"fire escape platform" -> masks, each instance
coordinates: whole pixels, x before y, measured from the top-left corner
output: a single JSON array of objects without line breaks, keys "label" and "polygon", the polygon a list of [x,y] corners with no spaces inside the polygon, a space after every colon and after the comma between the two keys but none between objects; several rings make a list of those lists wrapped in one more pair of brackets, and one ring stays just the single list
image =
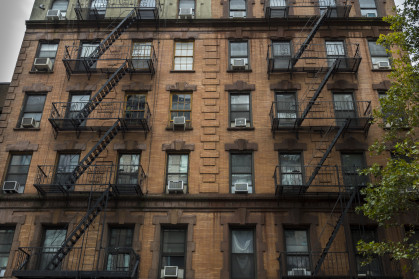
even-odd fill
[{"label": "fire escape platform", "polygon": [[108,19],[112,19],[121,18],[125,17],[127,13],[134,9],[136,10],[136,16],[137,20],[142,21],[157,21],[159,18],[159,13],[158,8],[154,6],[146,7],[137,6],[131,5],[127,5],[115,3],[111,3],[108,5],[101,7],[93,8],[89,7],[88,3],[84,3],[82,4],[78,3],[74,5],[74,10],[76,14],[78,20],[99,20],[104,18]]},{"label": "fire escape platform", "polygon": [[105,278],[129,279],[133,278],[129,272],[121,271],[57,271],[39,270],[35,271],[31,270],[30,271],[22,270],[13,270],[13,276],[17,278],[28,279],[56,278],[98,278],[96,279]]}]

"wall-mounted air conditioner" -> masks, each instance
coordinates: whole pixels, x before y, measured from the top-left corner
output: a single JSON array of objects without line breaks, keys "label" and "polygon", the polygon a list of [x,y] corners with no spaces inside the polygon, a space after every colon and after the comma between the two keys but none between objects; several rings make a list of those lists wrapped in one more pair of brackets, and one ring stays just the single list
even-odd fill
[{"label": "wall-mounted air conditioner", "polygon": [[5,181],[3,185],[3,191],[6,193],[17,193],[19,192],[20,184],[16,181]]},{"label": "wall-mounted air conditioner", "polygon": [[24,128],[35,128],[36,126],[36,122],[34,118],[22,118],[21,125]]},{"label": "wall-mounted air conditioner", "polygon": [[46,18],[50,20],[61,20],[63,18],[60,10],[48,10],[47,13]]},{"label": "wall-mounted air conditioner", "polygon": [[193,18],[194,14],[193,8],[180,8],[179,11],[179,18],[182,19],[189,19]]},{"label": "wall-mounted air conditioner", "polygon": [[390,65],[389,61],[380,61],[382,62],[378,62],[378,68],[381,69],[389,69],[391,68]]},{"label": "wall-mounted air conditioner", "polygon": [[235,11],[231,12],[231,17],[234,18],[245,18],[246,16],[246,12],[244,11]]},{"label": "wall-mounted air conditioner", "polygon": [[307,271],[306,268],[292,268],[292,270],[290,271],[288,271],[288,275],[291,276],[309,276],[311,275],[311,271]]},{"label": "wall-mounted air conditioner", "polygon": [[234,185],[235,189],[235,193],[249,193],[249,187],[248,183],[235,183]]},{"label": "wall-mounted air conditioner", "polygon": [[164,266],[162,277],[165,278],[178,278],[178,266]]},{"label": "wall-mounted air conditioner", "polygon": [[169,193],[178,192],[183,192],[184,188],[184,186],[183,181],[168,181],[167,189]]},{"label": "wall-mounted air conditioner", "polygon": [[232,69],[235,70],[246,69],[246,66],[245,59],[241,58],[243,59],[233,59],[231,65]]},{"label": "wall-mounted air conditioner", "polygon": [[50,58],[35,58],[34,64],[34,68],[37,70],[42,71],[51,71],[52,69],[52,62]]},{"label": "wall-mounted air conditioner", "polygon": [[235,121],[235,127],[246,127],[246,118],[236,118]]}]

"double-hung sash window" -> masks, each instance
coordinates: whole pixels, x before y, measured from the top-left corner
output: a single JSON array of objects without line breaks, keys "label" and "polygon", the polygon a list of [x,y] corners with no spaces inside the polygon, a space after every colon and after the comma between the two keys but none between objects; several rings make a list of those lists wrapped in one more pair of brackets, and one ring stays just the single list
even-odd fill
[{"label": "double-hung sash window", "polygon": [[247,14],[246,9],[246,0],[230,0],[230,17],[236,18],[241,18],[246,17]]},{"label": "double-hung sash window", "polygon": [[230,42],[230,59],[229,70],[245,70],[249,69],[249,61],[248,42],[246,41],[242,42]]},{"label": "double-hung sash window", "polygon": [[169,185],[169,183],[177,183],[182,182],[184,188],[185,190],[188,184],[188,159],[189,155],[187,154],[168,154],[167,165],[167,185]]},{"label": "double-hung sash window", "polygon": [[[79,52],[79,56],[81,60],[78,64],[78,70],[84,71],[82,70],[89,70],[84,67],[88,67],[87,62],[90,60],[84,61],[83,60],[89,57],[95,50],[99,45],[99,43],[85,43],[87,42],[81,43],[81,44]],[[95,62],[91,67],[90,65],[90,69],[92,69],[96,68],[97,64],[97,62]]]},{"label": "double-hung sash window", "polygon": [[284,232],[285,237],[286,255],[286,263],[287,271],[288,275],[292,276],[304,274],[305,275],[310,275],[310,253],[308,241],[308,237],[307,230],[296,230],[286,229]]},{"label": "double-hung sash window", "polygon": [[184,116],[187,122],[191,121],[191,113],[192,107],[191,109],[192,94],[180,93],[172,93],[171,96],[170,117],[170,121],[173,121],[174,116],[175,117],[179,117]]},{"label": "double-hung sash window", "polygon": [[177,71],[191,71],[193,70],[194,43],[193,41],[176,41],[175,43],[174,58],[174,70]]},{"label": "double-hung sash window", "polygon": [[346,68],[346,59],[345,61],[346,56],[345,51],[344,42],[340,41],[326,41],[326,46],[327,62],[329,67],[331,67],[337,58],[338,60],[339,58],[338,64],[339,68]]},{"label": "double-hung sash window", "polygon": [[51,9],[54,10],[60,10],[61,16],[64,17],[66,16],[66,14],[68,6],[68,0],[55,0],[52,5]]},{"label": "double-hung sash window", "polygon": [[[36,65],[33,66],[32,71],[52,71],[55,62],[57,50],[58,48],[58,43],[56,42],[40,42],[39,45],[35,63]],[[48,60],[49,59],[51,63],[49,66],[47,59]],[[39,65],[42,64],[42,66]]]},{"label": "double-hung sash window", "polygon": [[109,271],[123,271],[125,272],[130,270],[130,262],[132,254],[130,253],[132,248],[133,236],[133,228],[111,228],[108,248],[107,264],[106,269]]},{"label": "double-hung sash window", "polygon": [[373,69],[382,69],[386,70],[387,69],[391,69],[391,67],[389,55],[386,50],[386,48],[380,45],[376,44],[376,41],[368,41],[368,44],[371,57],[371,61],[373,66]]},{"label": "double-hung sash window", "polygon": [[348,190],[352,190],[354,187],[361,186],[366,186],[368,181],[368,177],[364,175],[360,175],[359,170],[365,169],[366,165],[364,155],[363,153],[341,153],[342,162],[343,180],[345,186]]},{"label": "double-hung sash window", "polygon": [[180,278],[186,278],[184,272],[185,272],[186,258],[186,242],[187,230],[179,228],[166,228],[162,229],[161,254],[161,261],[160,259],[161,267],[161,279],[163,274],[165,267],[169,266],[173,267],[177,267],[178,271],[178,279],[180,274],[184,276]]},{"label": "double-hung sash window", "polygon": [[14,228],[2,227],[0,229],[0,277],[3,277],[5,273],[8,263],[9,255],[11,248],[13,240],[14,234]]},{"label": "double-hung sash window", "polygon": [[55,179],[55,184],[57,184],[64,185],[68,183],[68,179],[69,179],[72,173],[78,164],[80,155],[78,154],[59,154],[58,163],[56,168]]},{"label": "double-hung sash window", "polygon": [[333,17],[337,17],[336,2],[336,0],[319,0],[319,4],[320,12],[322,15],[328,8],[331,9],[331,13],[330,16]]},{"label": "double-hung sash window", "polygon": [[145,118],[146,106],[146,95],[144,94],[139,94],[133,93],[135,94],[127,94],[126,97],[125,114],[125,118],[128,123],[135,124],[137,121]]},{"label": "double-hung sash window", "polygon": [[[30,94],[32,95],[27,95],[26,97],[21,116],[18,126],[20,128],[39,128],[43,110],[46,98],[46,95],[34,95]],[[28,123],[33,123],[29,126],[27,126]]]},{"label": "double-hung sash window", "polygon": [[[80,112],[89,101],[90,99],[90,94],[72,94],[71,96],[69,108],[68,115],[70,119],[76,119]],[[85,121],[81,123],[81,126],[84,126],[86,122]]]},{"label": "double-hung sash window", "polygon": [[66,237],[67,231],[66,229],[45,229],[44,231],[44,235],[42,247],[41,256],[39,260],[39,270],[45,270],[52,259],[56,253],[60,248]]},{"label": "double-hung sash window", "polygon": [[279,158],[281,178],[281,185],[285,187],[284,190],[291,190],[289,191],[297,190],[297,191],[301,188],[296,186],[303,186],[304,181],[303,177],[302,158],[301,154],[295,153],[280,153]]},{"label": "double-hung sash window", "polygon": [[253,163],[252,154],[244,154],[230,154],[231,166],[231,179],[230,177],[231,185],[231,192],[234,193],[245,190],[247,184],[248,193],[254,193],[253,184]]},{"label": "double-hung sash window", "polygon": [[358,276],[382,276],[380,260],[377,256],[373,256],[370,263],[366,265],[362,265],[362,262],[365,261],[365,257],[364,257],[357,251],[356,246],[359,240],[362,240],[367,243],[373,241],[377,241],[377,237],[376,230],[372,228],[352,227],[351,230],[352,240],[354,245],[354,249],[356,253],[355,257],[356,257],[357,270]]},{"label": "double-hung sash window", "polygon": [[255,253],[254,234],[254,230],[248,229],[232,229],[231,232],[231,279],[251,279],[255,278]]},{"label": "double-hung sash window", "polygon": [[368,17],[377,17],[378,15],[375,0],[359,0],[360,7],[361,11],[361,16]]},{"label": "double-hung sash window", "polygon": [[136,42],[133,44],[132,57],[132,64],[134,69],[139,70],[145,70],[150,68],[152,49],[152,43],[150,42]]},{"label": "double-hung sash window", "polygon": [[352,126],[356,126],[357,122],[357,114],[355,104],[353,98],[353,94],[351,93],[334,93],[333,96],[335,115],[337,125],[340,126],[345,125],[346,121],[350,120],[350,125]]},{"label": "double-hung sash window", "polygon": [[250,101],[250,94],[230,94],[230,127],[251,127],[251,122]]},{"label": "double-hung sash window", "polygon": [[104,18],[105,16],[108,3],[108,0],[92,0],[90,4],[90,12],[89,10],[90,17],[95,18]]},{"label": "double-hung sash window", "polygon": [[272,45],[272,55],[274,66],[273,64],[274,69],[288,69],[291,65],[291,43],[289,42],[273,42]]},{"label": "double-hung sash window", "polygon": [[139,172],[140,158],[140,154],[121,154],[119,157],[117,177],[117,184],[120,185],[136,185],[139,183],[138,178]]},{"label": "double-hung sash window", "polygon": [[195,0],[179,0],[179,16],[184,15],[186,14],[192,16],[195,14]]},{"label": "double-hung sash window", "polygon": [[278,120],[278,126],[279,128],[284,127],[294,126],[297,116],[297,104],[296,97],[295,93],[276,93],[275,97],[276,101],[276,117]]},{"label": "double-hung sash window", "polygon": [[32,155],[22,155],[14,154],[13,156],[12,154],[5,179],[5,181],[14,181],[18,182],[20,187],[19,186],[18,191],[19,193],[23,193],[26,182]]}]

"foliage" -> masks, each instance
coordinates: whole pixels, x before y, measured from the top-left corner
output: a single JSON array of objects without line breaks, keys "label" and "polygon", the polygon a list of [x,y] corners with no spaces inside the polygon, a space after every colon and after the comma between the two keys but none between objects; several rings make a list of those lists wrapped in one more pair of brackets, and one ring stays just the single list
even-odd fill
[{"label": "foliage", "polygon": [[[394,70],[389,76],[392,81],[392,86],[387,92],[386,98],[381,99],[381,109],[374,111],[375,121],[384,128],[385,134],[371,146],[369,150],[379,154],[390,150],[393,154],[385,166],[374,165],[362,172],[376,178],[362,192],[365,196],[365,203],[361,206],[357,210],[376,222],[381,226],[403,226],[412,224],[401,224],[399,216],[404,213],[410,213],[415,219],[412,223],[417,223],[419,208],[419,168],[418,159],[419,155],[418,140],[415,133],[418,127],[419,115],[418,111],[419,81],[419,0],[406,0],[404,4],[404,10],[397,9],[397,15],[384,18],[391,26],[391,33],[380,36],[378,43],[386,47],[388,52],[392,53]],[[415,229],[412,225],[407,231],[404,239],[394,242],[373,242],[367,243],[360,241],[357,247],[358,251],[365,256],[390,254],[392,258],[398,260],[402,259],[419,260],[419,243],[411,240],[418,237],[413,235]]]}]

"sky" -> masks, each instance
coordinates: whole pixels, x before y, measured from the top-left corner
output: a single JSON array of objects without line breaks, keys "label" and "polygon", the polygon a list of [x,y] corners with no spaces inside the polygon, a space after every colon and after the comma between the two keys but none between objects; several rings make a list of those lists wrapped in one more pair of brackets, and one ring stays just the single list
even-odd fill
[{"label": "sky", "polygon": [[[10,82],[12,77],[23,38],[26,27],[25,26],[25,20],[29,19],[34,0],[0,0],[0,38],[2,38],[0,45],[0,82]],[[402,0],[395,0],[396,4],[397,5],[401,4]]]}]

